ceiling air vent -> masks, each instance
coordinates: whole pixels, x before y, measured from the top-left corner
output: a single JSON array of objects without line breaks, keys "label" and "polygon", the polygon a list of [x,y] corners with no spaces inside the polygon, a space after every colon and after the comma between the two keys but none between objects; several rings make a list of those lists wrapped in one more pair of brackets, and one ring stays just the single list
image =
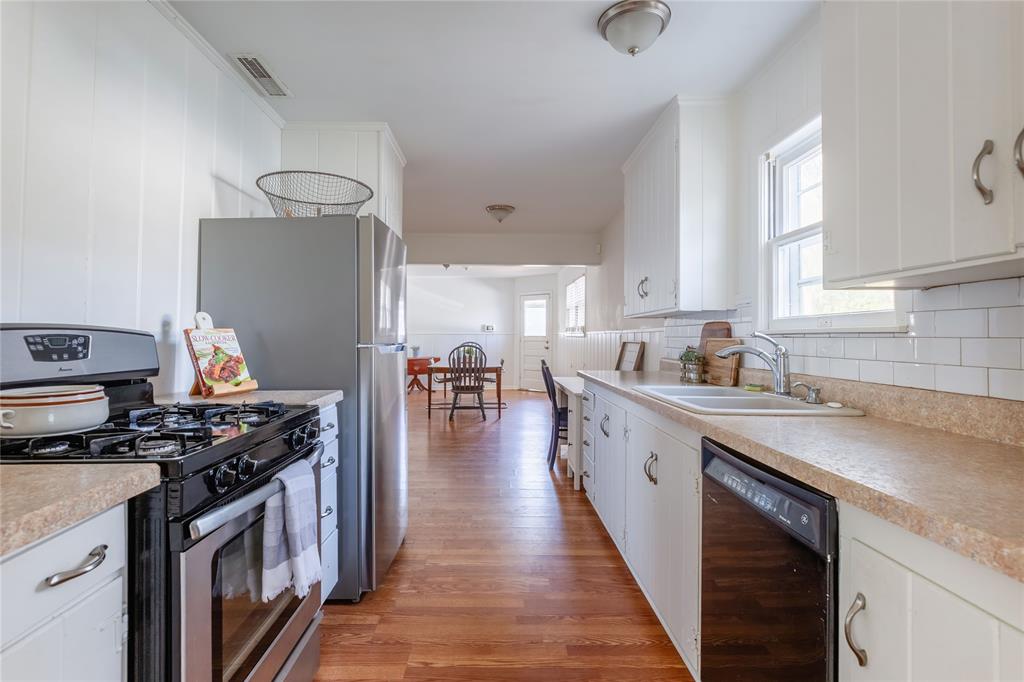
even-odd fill
[{"label": "ceiling air vent", "polygon": [[261,61],[257,55],[251,54],[237,54],[231,56],[250,79],[261,94],[271,97],[291,97],[291,93],[287,89],[270,71]]}]

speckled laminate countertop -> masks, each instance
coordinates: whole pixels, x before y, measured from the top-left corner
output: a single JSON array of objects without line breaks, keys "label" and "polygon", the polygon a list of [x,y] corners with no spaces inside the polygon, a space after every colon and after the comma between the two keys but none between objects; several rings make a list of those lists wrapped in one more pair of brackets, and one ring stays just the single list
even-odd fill
[{"label": "speckled laminate countertop", "polygon": [[679,385],[678,375],[666,372],[579,371],[580,376],[790,476],[1024,583],[1024,495],[1020,494],[1024,476],[1024,448],[872,417],[791,417],[702,415],[685,411],[632,390],[637,385]]},{"label": "speckled laminate countertop", "polygon": [[5,555],[117,505],[159,484],[160,476],[158,465],[150,463],[61,464],[0,464],[0,557]]},{"label": "speckled laminate countertop", "polygon": [[315,406],[323,409],[343,400],[343,391],[339,389],[313,389],[309,390],[259,390],[250,392],[205,398],[201,396],[191,396],[186,393],[176,393],[156,397],[156,403],[171,403],[214,402],[232,404],[247,402],[274,401],[292,405],[306,405]]}]

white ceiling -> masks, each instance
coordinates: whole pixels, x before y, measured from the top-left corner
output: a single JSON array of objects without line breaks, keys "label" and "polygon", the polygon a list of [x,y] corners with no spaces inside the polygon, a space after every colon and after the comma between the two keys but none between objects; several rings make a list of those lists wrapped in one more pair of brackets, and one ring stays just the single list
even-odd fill
[{"label": "white ceiling", "polygon": [[[405,175],[404,229],[419,232],[591,232],[601,230],[622,206],[621,165],[672,96],[703,97],[726,95],[744,83],[786,37],[817,8],[818,2],[672,2],[672,23],[650,50],[633,59],[616,52],[597,34],[596,19],[610,2],[432,2],[178,1],[174,7],[221,53],[253,52],[262,56],[295,97],[273,100],[274,107],[288,121],[384,121],[390,124],[408,160]],[[513,203],[518,211],[500,225],[483,212],[488,203]]]},{"label": "white ceiling", "polygon": [[566,266],[532,265],[506,266],[502,265],[468,265],[452,264],[447,270],[441,265],[433,265],[416,264],[407,266],[407,277],[479,278],[516,278],[556,274]]}]

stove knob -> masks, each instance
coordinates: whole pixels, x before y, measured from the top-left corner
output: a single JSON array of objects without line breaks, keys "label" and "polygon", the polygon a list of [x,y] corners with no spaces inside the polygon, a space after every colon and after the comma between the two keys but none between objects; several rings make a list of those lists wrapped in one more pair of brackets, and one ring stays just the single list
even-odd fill
[{"label": "stove knob", "polygon": [[307,441],[307,434],[302,429],[298,429],[290,435],[289,439],[291,447],[296,449],[302,447]]},{"label": "stove knob", "polygon": [[220,466],[213,472],[212,481],[211,481],[214,492],[219,493],[223,493],[236,482],[236,472],[230,466],[225,464]]},{"label": "stove knob", "polygon": [[256,473],[258,463],[247,456],[244,456],[239,459],[237,469],[237,478],[242,481],[246,480]]},{"label": "stove knob", "polygon": [[319,424],[311,424],[303,428],[306,432],[309,441],[315,440],[319,437],[320,433]]}]

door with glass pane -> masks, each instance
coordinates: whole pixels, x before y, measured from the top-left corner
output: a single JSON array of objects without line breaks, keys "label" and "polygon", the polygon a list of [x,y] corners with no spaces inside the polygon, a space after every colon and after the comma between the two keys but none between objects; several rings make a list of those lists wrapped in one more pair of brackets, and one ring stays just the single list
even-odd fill
[{"label": "door with glass pane", "polygon": [[544,386],[541,370],[541,359],[551,365],[551,298],[548,293],[523,295],[520,297],[519,310],[520,334],[520,389],[542,391]]}]

